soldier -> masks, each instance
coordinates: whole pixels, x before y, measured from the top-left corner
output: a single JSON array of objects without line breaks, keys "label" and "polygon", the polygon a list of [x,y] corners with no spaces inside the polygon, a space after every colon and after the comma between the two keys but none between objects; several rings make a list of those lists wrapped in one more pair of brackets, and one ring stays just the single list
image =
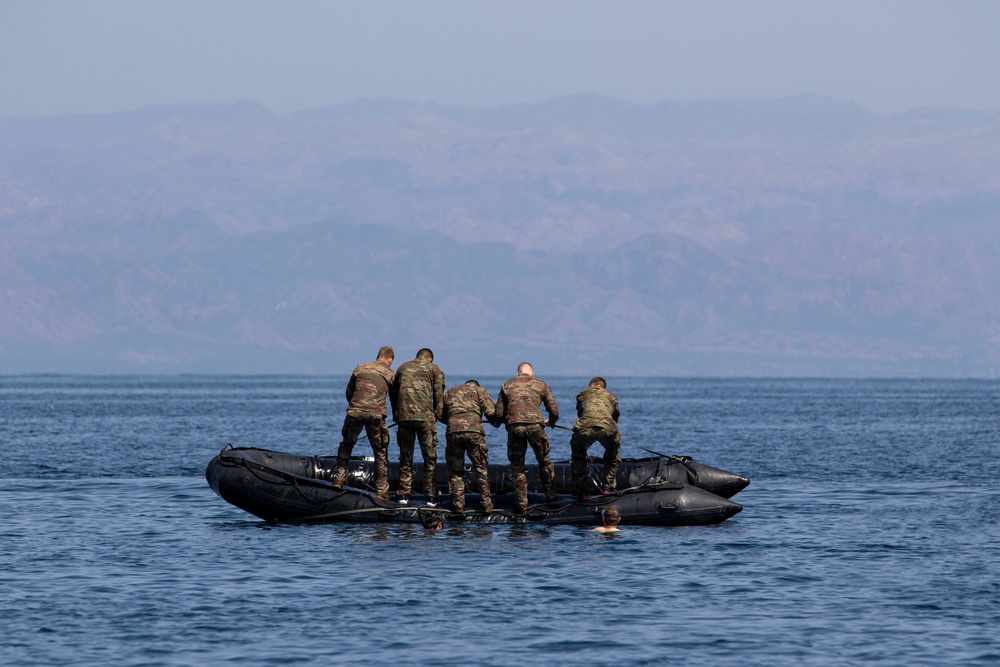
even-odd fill
[{"label": "soldier", "polygon": [[337,452],[337,466],[334,473],[333,486],[338,489],[342,488],[346,478],[346,471],[353,448],[362,429],[366,431],[375,458],[375,483],[377,499],[388,500],[388,447],[389,437],[386,425],[386,396],[391,390],[395,377],[391,367],[394,357],[393,348],[385,346],[380,348],[376,360],[358,365],[353,372],[346,389],[348,407],[342,430],[342,441]]},{"label": "soldier", "polygon": [[[554,488],[554,468],[549,455],[549,444],[544,426],[554,427],[558,419],[558,407],[549,387],[544,381],[534,377],[533,368],[529,362],[522,362],[517,368],[517,376],[502,385],[496,404],[497,421],[506,424],[508,437],[507,450],[513,480],[515,497],[514,514],[524,514],[527,510],[527,481],[524,462],[527,447],[529,443],[539,464],[539,475],[548,503],[557,500]],[[547,421],[543,420],[540,407],[543,402],[549,416]]]},{"label": "soldier", "polygon": [[586,500],[587,488],[589,480],[587,473],[587,450],[595,441],[601,444],[605,450],[602,475],[602,493],[612,493],[616,487],[616,475],[620,460],[620,434],[618,429],[619,409],[618,401],[615,395],[606,389],[606,381],[600,377],[595,377],[589,383],[588,388],[579,393],[576,400],[578,418],[574,426],[571,441],[571,473],[578,500]]},{"label": "soldier", "polygon": [[391,396],[394,418],[398,425],[397,442],[399,449],[399,472],[398,499],[400,503],[407,504],[411,495],[414,440],[418,439],[424,464],[423,489],[429,504],[436,504],[437,488],[435,483],[437,434],[436,421],[441,418],[443,397],[445,386],[445,377],[440,368],[433,363],[433,354],[431,350],[424,348],[418,351],[415,359],[402,364],[396,374]]},{"label": "soldier", "polygon": [[463,476],[466,452],[471,462],[479,490],[483,514],[491,514],[493,506],[488,475],[489,456],[482,421],[484,416],[496,429],[500,424],[495,415],[495,405],[488,393],[476,380],[468,380],[465,384],[450,388],[444,393],[442,420],[447,426],[446,437],[446,458],[449,475],[449,488],[451,496],[451,508],[454,513],[463,513],[465,488]]}]

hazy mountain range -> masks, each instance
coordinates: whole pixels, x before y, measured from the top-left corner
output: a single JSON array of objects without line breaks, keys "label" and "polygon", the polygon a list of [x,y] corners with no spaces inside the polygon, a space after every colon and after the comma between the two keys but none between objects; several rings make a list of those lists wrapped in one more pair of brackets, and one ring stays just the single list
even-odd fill
[{"label": "hazy mountain range", "polygon": [[390,343],[401,362],[426,344],[452,380],[473,373],[508,374],[522,358],[535,362],[539,374],[870,375],[998,376],[1000,367],[1000,113],[935,107],[887,116],[821,97],[636,104],[585,95],[535,105],[465,108],[392,101],[373,101],[278,116],[257,105],[151,108],[114,115],[0,119],[0,372],[346,372]]}]

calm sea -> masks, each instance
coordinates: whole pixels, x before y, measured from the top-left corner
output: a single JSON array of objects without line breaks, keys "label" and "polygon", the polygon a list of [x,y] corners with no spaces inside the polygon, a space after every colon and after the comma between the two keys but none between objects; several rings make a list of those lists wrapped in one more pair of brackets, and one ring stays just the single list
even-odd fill
[{"label": "calm sea", "polygon": [[[621,398],[623,436],[628,444],[684,455],[752,478],[751,486],[735,497],[746,509],[722,525],[692,528],[629,527],[612,536],[574,527],[459,526],[436,532],[395,525],[267,525],[216,497],[204,481],[204,466],[227,442],[317,455],[335,452],[344,408],[344,377],[102,377],[0,376],[0,663],[6,665],[206,665],[231,664],[486,665],[661,665],[665,663],[747,665],[994,665],[1000,656],[1000,381],[612,379],[609,386]],[[569,424],[575,395],[586,379],[554,378],[549,380]],[[568,432],[553,431],[554,456],[568,457]],[[505,457],[501,431],[488,435],[495,462]],[[502,378],[480,379],[494,396]],[[623,456],[644,455],[625,445]]]}]

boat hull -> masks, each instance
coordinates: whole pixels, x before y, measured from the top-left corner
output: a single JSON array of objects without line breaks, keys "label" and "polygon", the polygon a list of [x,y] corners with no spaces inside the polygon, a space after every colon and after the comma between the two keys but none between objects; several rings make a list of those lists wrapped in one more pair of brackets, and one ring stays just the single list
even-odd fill
[{"label": "boat hull", "polygon": [[[659,483],[688,484],[725,498],[730,498],[748,485],[750,480],[745,477],[701,463],[685,456],[672,456],[640,459],[622,459],[616,478],[616,486],[620,489]],[[308,456],[250,448],[237,448],[237,450],[268,452],[262,462],[307,477],[331,480],[336,464],[336,456]],[[354,457],[349,464],[347,482],[349,486],[374,492],[374,463],[370,458]],[[493,463],[487,468],[491,491],[495,494],[513,493],[513,484],[509,466]],[[570,461],[558,461],[553,463],[555,475],[554,486],[558,493],[575,494]],[[587,468],[588,493],[599,493],[603,472],[603,461],[594,458],[589,460]],[[529,492],[543,492],[537,464],[525,466]],[[438,494],[449,492],[447,467],[440,462],[436,465],[435,483]],[[400,476],[398,463],[392,461],[389,465],[389,491],[395,494]],[[464,478],[467,493],[478,493],[478,484],[470,467],[466,464]],[[423,477],[423,463],[413,462],[413,489],[422,489]]]},{"label": "boat hull", "polygon": [[377,499],[369,490],[347,486],[342,490],[334,489],[326,478],[301,474],[299,468],[314,458],[250,448],[226,449],[210,461],[206,469],[208,484],[226,501],[264,520],[283,522],[384,522],[423,523],[432,515],[440,515],[445,522],[570,524],[575,525],[600,525],[602,510],[613,503],[621,512],[623,524],[673,526],[716,524],[742,511],[741,505],[688,484],[659,482],[627,488],[617,493],[578,503],[573,495],[561,495],[556,502],[546,503],[541,494],[529,494],[530,505],[526,515],[513,514],[513,493],[494,494],[495,511],[488,515],[481,514],[477,494],[466,494],[466,513],[456,515],[448,510],[448,496],[442,496],[440,506],[430,507],[420,504],[405,505]]}]

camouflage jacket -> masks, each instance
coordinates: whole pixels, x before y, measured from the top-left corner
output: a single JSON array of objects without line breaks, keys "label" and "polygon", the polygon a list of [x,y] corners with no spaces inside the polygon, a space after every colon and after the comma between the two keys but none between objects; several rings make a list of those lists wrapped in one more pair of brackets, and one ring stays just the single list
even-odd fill
[{"label": "camouflage jacket", "polygon": [[539,405],[544,403],[553,426],[558,419],[559,414],[558,407],[549,386],[543,381],[533,376],[522,375],[509,380],[502,385],[496,403],[496,414],[500,423],[510,424],[545,424]]},{"label": "camouflage jacket", "polygon": [[598,387],[589,387],[579,393],[576,400],[576,407],[578,418],[574,425],[575,429],[590,427],[602,427],[609,430],[616,427],[620,415],[617,397],[608,390]]},{"label": "camouflage jacket", "polygon": [[456,433],[467,433],[471,432],[485,435],[482,423],[483,416],[494,426],[499,426],[500,422],[496,418],[494,402],[487,391],[481,387],[471,384],[464,384],[448,389],[444,395],[441,421],[447,424],[447,434]]},{"label": "camouflage jacket", "polygon": [[380,414],[384,417],[387,413],[386,396],[392,388],[395,376],[392,370],[381,361],[372,361],[358,365],[354,370],[347,386],[346,393],[348,404],[348,413]]},{"label": "camouflage jacket", "polygon": [[442,403],[445,386],[445,376],[437,365],[421,359],[416,359],[403,363],[397,370],[391,396],[394,421],[421,421],[433,423],[441,417]]}]

